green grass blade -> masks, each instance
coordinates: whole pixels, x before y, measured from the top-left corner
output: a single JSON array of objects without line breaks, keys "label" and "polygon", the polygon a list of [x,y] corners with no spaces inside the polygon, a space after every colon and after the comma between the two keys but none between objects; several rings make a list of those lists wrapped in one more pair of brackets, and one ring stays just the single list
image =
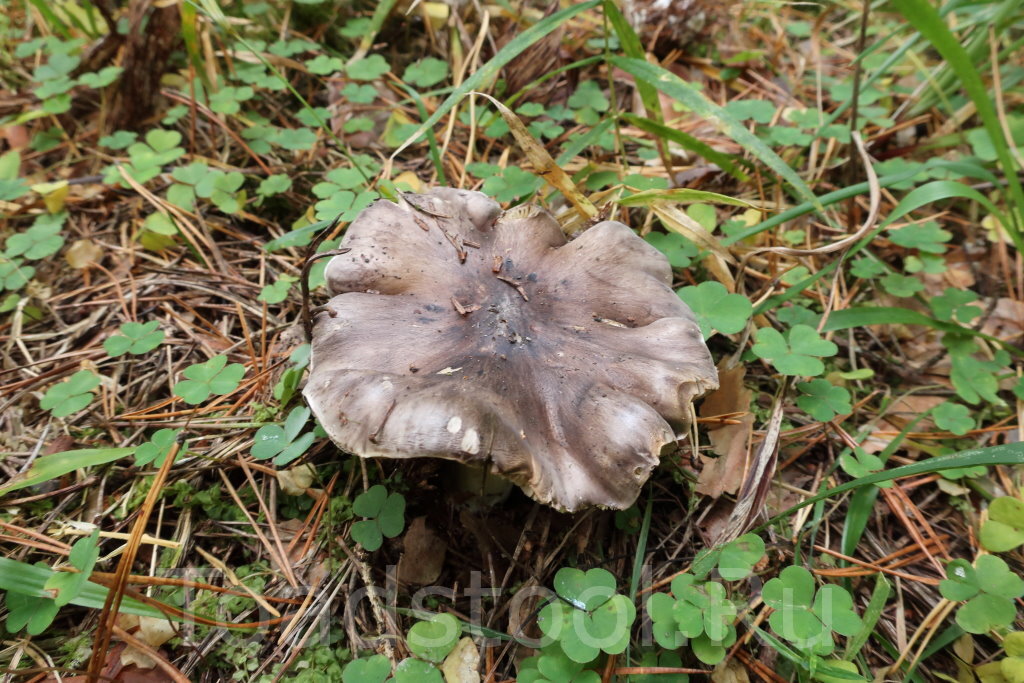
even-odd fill
[{"label": "green grass blade", "polygon": [[[745,230],[721,239],[722,246],[729,246],[799,217],[816,211],[815,206],[812,202],[805,202],[765,220]],[[866,181],[819,196],[817,201],[823,206],[828,206],[868,192],[870,188]],[[914,169],[885,176],[879,179],[879,185],[883,188],[887,188],[905,181],[915,176],[920,170]]]},{"label": "green grass blade", "polygon": [[[52,597],[52,592],[44,589],[47,581],[58,572],[51,569],[16,561],[8,558],[0,558],[0,590],[38,597]],[[89,582],[84,585],[80,593],[71,600],[71,604],[94,609],[102,609],[108,592],[106,587]],[[126,596],[122,602],[119,612],[162,618],[166,618],[160,611],[134,599]]]},{"label": "green grass blade", "polygon": [[[447,181],[437,142],[436,137],[432,129],[426,131],[430,156],[438,177],[438,183],[441,185],[447,185]],[[415,104],[421,118],[425,120],[428,116],[426,108],[421,96],[412,88],[404,84],[400,84]]]},{"label": "green grass blade", "polygon": [[714,192],[685,188],[675,188],[666,190],[649,190],[641,191],[619,200],[620,205],[629,207],[636,206],[645,206],[657,201],[686,202],[702,202],[735,206],[745,208],[758,208],[748,202]]},{"label": "green grass blade", "polygon": [[786,181],[801,198],[812,203],[819,211],[823,210],[820,202],[803,179],[764,142],[752,133],[741,123],[719,106],[674,74],[659,66],[637,59],[614,57],[610,63],[642,81],[650,83],[662,92],[683,104],[695,113],[714,125],[721,131],[750,152],[760,161]]},{"label": "green grass blade", "polygon": [[990,199],[976,190],[962,183],[948,180],[937,180],[918,187],[903,197],[880,227],[886,227],[902,217],[923,206],[942,200],[958,198],[970,199],[976,201],[990,211],[1006,226],[1006,217]]},{"label": "green grass blade", "polygon": [[587,2],[575,5],[551,15],[538,22],[518,35],[460,85],[442,102],[431,116],[399,147],[391,154],[390,159],[394,160],[404,149],[417,140],[453,108],[467,93],[479,89],[481,85],[496,77],[503,66],[507,64],[533,44],[556,29],[560,25],[580,13],[597,7],[602,0],[590,0]]},{"label": "green grass blade", "polygon": [[945,470],[979,466],[1016,465],[1024,464],[1024,442],[1020,442],[984,448],[968,450],[874,473],[845,483],[827,490],[804,500],[770,519],[754,531],[759,531],[788,517],[798,510],[844,492],[887,481]]},{"label": "green grass blade", "polygon": [[398,0],[380,0],[375,8],[367,31],[362,37],[353,59],[359,58],[366,54],[372,46],[375,39],[388,15],[389,15]]},{"label": "green grass blade", "polygon": [[977,331],[969,327],[950,322],[940,321],[913,310],[897,307],[856,307],[832,312],[821,331],[835,331],[881,324],[910,325],[920,325],[944,332],[981,338],[1006,348],[1009,352],[1019,356],[1024,356],[1024,351],[1016,346],[998,338]]},{"label": "green grass blade", "polygon": [[893,0],[893,5],[931,44],[942,56],[956,75],[974,104],[984,127],[991,139],[998,159],[1008,183],[1010,196],[1016,208],[1011,224],[1003,223],[1020,251],[1022,247],[1020,222],[1024,213],[1024,191],[1017,175],[1018,169],[1011,153],[990,94],[968,53],[950,31],[938,12],[928,0]]},{"label": "green grass blade", "polygon": [[[1006,218],[987,197],[965,184],[953,181],[935,181],[916,188],[904,197],[881,225],[848,250],[842,259],[834,260],[811,276],[799,283],[788,288],[786,292],[763,301],[755,307],[754,314],[760,314],[800,295],[805,289],[832,272],[841,264],[864,248],[883,230],[897,220],[920,207],[941,200],[953,198],[962,198],[971,199],[980,203],[1002,221]],[[728,240],[723,240],[723,244],[727,245],[763,230],[769,221],[765,222]],[[789,212],[785,212],[774,218],[778,224],[779,218]],[[1024,240],[1018,248],[1024,249]]]},{"label": "green grass blade", "polygon": [[66,40],[70,40],[72,36],[70,29],[64,21],[58,17],[51,7],[51,3],[40,0],[29,0],[30,4],[35,7],[46,21],[49,29],[58,33]]},{"label": "green grass blade", "polygon": [[879,573],[876,578],[876,582],[869,603],[865,608],[862,617],[862,626],[859,632],[849,639],[843,658],[847,661],[853,661],[874,631],[874,628],[882,614],[892,589],[890,584],[883,574]]},{"label": "green grass blade", "polygon": [[108,463],[134,453],[135,448],[100,448],[68,451],[39,457],[28,470],[15,476],[7,483],[0,487],[0,496],[13,491],[54,479],[77,469]]},{"label": "green grass blade", "polygon": [[[869,486],[857,490],[852,494],[848,503],[841,536],[840,543],[843,554],[852,557],[855,553],[857,547],[871,517],[876,499],[879,493],[879,487]],[[887,462],[889,457],[897,450],[903,441],[922,419],[930,413],[925,412],[917,416],[902,428],[899,434],[887,444],[878,456],[883,463]]]},{"label": "green grass blade", "polygon": [[737,165],[736,160],[729,155],[715,150],[696,138],[688,134],[669,127],[661,123],[629,113],[622,113],[621,118],[627,122],[659,138],[671,141],[713,163],[740,181],[746,181],[750,178]]}]

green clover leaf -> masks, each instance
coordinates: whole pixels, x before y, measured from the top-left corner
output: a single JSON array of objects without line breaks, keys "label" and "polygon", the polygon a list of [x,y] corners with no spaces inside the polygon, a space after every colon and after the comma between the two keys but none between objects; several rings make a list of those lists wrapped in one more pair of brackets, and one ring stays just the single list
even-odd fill
[{"label": "green clover leaf", "polygon": [[262,197],[268,197],[282,193],[291,189],[292,185],[292,181],[291,177],[285,174],[275,174],[263,179],[257,189],[257,194]]},{"label": "green clover leaf", "polygon": [[391,673],[391,664],[387,657],[378,654],[370,657],[354,659],[347,664],[342,672],[342,683],[383,683]]},{"label": "green clover leaf", "polygon": [[[352,190],[364,186],[366,182],[364,175],[356,168],[337,168],[332,170],[325,175],[325,181],[313,186],[313,194],[319,198],[325,198],[340,190]],[[364,169],[366,176],[373,177],[372,166]]]},{"label": "green clover leaf", "polygon": [[172,236],[178,234],[179,230],[177,226],[169,215],[161,212],[154,212],[145,219],[144,224],[145,230],[164,236]]},{"label": "green clover leaf", "polygon": [[765,557],[765,545],[763,540],[754,533],[746,533],[726,544],[721,548],[718,560],[718,571],[722,578],[728,581],[735,581],[743,579],[750,575],[755,567]]},{"label": "green clover leaf", "polygon": [[[517,680],[523,680],[525,672],[525,680],[537,683],[552,681],[570,681],[583,680],[578,677],[583,671],[583,664],[576,662],[568,657],[557,642],[541,648],[539,656],[533,658],[533,667],[524,661],[526,667],[520,669],[520,675]],[[535,676],[531,675],[531,667],[536,672]]]},{"label": "green clover leaf", "polygon": [[[734,117],[740,120],[752,120],[757,123],[765,125],[771,122],[776,113],[776,108],[775,104],[768,100],[758,100],[732,100],[724,107],[726,111]],[[817,123],[813,127],[817,128]]]},{"label": "green clover leaf", "polygon": [[348,222],[355,219],[361,211],[374,202],[380,196],[374,191],[362,191],[357,195],[349,191],[339,191],[328,198],[316,203],[315,208],[317,220],[332,220],[337,217],[342,221]]},{"label": "green clover leaf", "polygon": [[830,654],[834,648],[831,631],[848,636],[858,632],[862,624],[860,617],[852,610],[853,602],[848,592],[840,586],[828,584],[815,593],[814,579],[809,571],[799,566],[789,566],[782,570],[779,576],[767,582],[762,590],[762,600],[775,610],[769,618],[769,623],[774,631],[800,648],[822,656]]},{"label": "green clover leaf", "polygon": [[947,579],[942,580],[939,585],[940,594],[948,600],[957,601],[965,601],[980,593],[980,586],[975,569],[966,559],[955,559],[947,565]]},{"label": "green clover leaf", "polygon": [[78,78],[78,83],[87,87],[95,89],[99,89],[107,86],[111,84],[120,76],[123,71],[123,67],[117,66],[109,66],[102,68],[99,72],[81,74]]},{"label": "green clover leaf", "polygon": [[975,421],[971,415],[971,411],[965,405],[949,402],[937,405],[931,414],[937,427],[957,435],[963,435],[975,428]]},{"label": "green clover leaf", "polygon": [[58,607],[64,606],[80,594],[86,584],[88,579],[99,556],[98,537],[100,528],[96,528],[90,536],[81,538],[72,545],[68,558],[69,564],[79,572],[58,572],[51,575],[45,582],[44,589],[55,591],[54,604]]},{"label": "green clover leaf", "polygon": [[5,253],[7,257],[23,256],[30,260],[37,260],[45,258],[57,252],[63,245],[65,240],[60,234],[68,212],[61,212],[57,214],[45,214],[38,217],[30,228],[24,232],[15,234],[8,238],[5,247]]},{"label": "green clover leaf", "polygon": [[1001,406],[1005,403],[998,396],[998,380],[995,374],[1000,368],[1000,364],[994,361],[985,361],[979,360],[958,350],[950,349],[951,369],[950,378],[959,397],[968,403],[977,404],[983,399],[992,404]]},{"label": "green clover leaf", "polygon": [[983,634],[994,628],[1008,626],[1016,619],[1015,599],[1024,595],[1024,579],[1016,575],[1001,558],[993,555],[981,555],[973,567],[964,559],[953,560],[947,567],[947,579],[940,582],[939,589],[942,596],[951,601],[967,601],[957,612],[955,622],[968,633]]},{"label": "green clover leaf", "polygon": [[604,94],[601,86],[597,81],[589,80],[580,83],[574,93],[569,99],[567,103],[570,108],[575,111],[576,120],[585,125],[593,126],[600,122],[600,113],[607,111],[610,105],[608,98]]},{"label": "green clover leaf", "polygon": [[419,621],[411,627],[407,635],[407,643],[411,652],[417,656],[428,661],[441,663],[457,643],[461,633],[461,627],[457,619],[449,614],[437,614],[427,621]]},{"label": "green clover leaf", "polygon": [[124,130],[118,130],[111,134],[100,138],[99,145],[112,150],[118,150],[125,149],[136,141],[138,136],[137,133]]},{"label": "green clover leaf", "polygon": [[28,635],[38,635],[46,631],[54,619],[59,609],[54,599],[50,598],[8,591],[5,596],[5,603],[9,612],[6,621],[6,628],[11,633],[15,633],[26,627]]},{"label": "green clover leaf", "polygon": [[689,240],[677,233],[672,232],[666,233],[652,232],[645,235],[644,240],[660,251],[667,259],[673,268],[683,268],[688,267],[699,253],[699,249]]},{"label": "green clover leaf", "polygon": [[541,138],[550,140],[558,137],[566,131],[564,127],[549,119],[540,119],[530,123],[528,129],[533,136],[540,139]]},{"label": "green clover leaf", "polygon": [[553,584],[557,594],[578,609],[589,611],[594,610],[612,597],[616,591],[616,581],[614,576],[606,570],[599,568],[593,568],[585,572],[575,568],[565,568],[559,569],[554,578]]},{"label": "green clover leaf", "polygon": [[1024,501],[1013,497],[998,497],[990,503],[988,520],[982,525],[979,534],[979,539],[984,547],[991,552],[1005,552],[1013,550],[1024,543]]},{"label": "green clover leaf", "polygon": [[130,322],[124,323],[119,329],[121,335],[113,335],[104,341],[103,346],[109,356],[116,357],[129,353],[136,355],[144,354],[158,347],[165,337],[165,333],[158,329],[160,321],[151,321],[146,323]]},{"label": "green clover leaf", "polygon": [[735,643],[736,637],[736,631],[735,627],[730,626],[726,638],[720,641],[712,640],[707,634],[703,634],[691,640],[689,646],[696,657],[703,663],[714,666],[724,660],[728,649]]},{"label": "green clover leaf", "polygon": [[272,424],[261,427],[254,436],[254,444],[251,450],[251,454],[255,459],[262,460],[274,458],[274,464],[278,466],[284,466],[300,457],[309,448],[315,437],[314,432],[299,435],[312,413],[308,407],[296,407],[291,410],[283,425]]},{"label": "green clover leaf", "polygon": [[372,118],[364,116],[358,116],[352,118],[345,122],[343,129],[344,132],[350,134],[361,132],[371,131],[374,127],[375,124]]},{"label": "green clover leaf", "polygon": [[[688,636],[679,628],[674,609],[676,602],[671,596],[665,593],[654,593],[647,601],[646,608],[653,625],[652,631],[656,642],[663,647],[669,649],[676,649],[682,646]],[[687,630],[691,632],[695,631],[695,627],[687,620]]]},{"label": "green clover leaf", "polygon": [[509,166],[498,174],[487,178],[482,187],[483,192],[490,195],[500,202],[511,202],[531,195],[539,189],[542,183],[541,179],[526,171],[516,166]]},{"label": "green clover leaf", "polygon": [[307,69],[312,73],[318,75],[327,75],[341,71],[344,67],[344,63],[340,58],[332,57],[324,54],[320,54],[314,58],[305,62]]},{"label": "green clover leaf", "polygon": [[190,405],[194,405],[204,402],[211,394],[223,395],[233,392],[237,387],[245,373],[245,367],[238,363],[227,364],[227,357],[223,355],[217,355],[205,362],[191,365],[182,372],[187,379],[176,383],[173,388],[173,393],[181,398]]},{"label": "green clover leaf", "polygon": [[767,327],[759,329],[755,336],[756,342],[752,348],[754,354],[770,363],[782,374],[812,376],[821,374],[824,370],[824,365],[819,358],[834,356],[838,351],[838,347],[832,342],[824,339],[812,328],[806,325],[799,324],[792,327],[785,337],[773,328]]},{"label": "green clover leaf", "polygon": [[357,104],[371,104],[377,97],[377,90],[371,85],[367,84],[349,83],[341,90],[341,94],[347,98],[351,102]]},{"label": "green clover leaf", "polygon": [[346,69],[348,76],[354,80],[361,81],[371,81],[376,79],[390,71],[390,67],[384,57],[378,54],[375,54],[355,61],[349,64]]},{"label": "green clover leaf", "polygon": [[448,65],[446,61],[432,57],[427,57],[410,64],[403,73],[403,80],[414,85],[425,88],[433,86],[443,81],[448,76]]},{"label": "green clover leaf", "polygon": [[0,255],[0,289],[13,290],[17,290],[23,287],[34,277],[36,270],[33,266],[24,265],[24,260],[21,258],[10,258]]},{"label": "green clover leaf", "polygon": [[404,527],[405,498],[397,492],[389,494],[384,486],[377,484],[358,496],[353,503],[353,513],[367,519],[353,523],[351,531],[352,538],[370,552],[380,549],[384,537],[393,538],[400,535]]},{"label": "green clover leaf", "polygon": [[158,468],[162,466],[168,454],[183,430],[177,429],[164,428],[155,432],[148,442],[141,444],[134,453],[135,465],[139,467],[151,464]]},{"label": "green clover leaf", "polygon": [[389,679],[395,683],[445,683],[440,671],[433,665],[424,661],[412,658],[406,658],[396,666],[393,678]]},{"label": "green clover leaf", "polygon": [[937,319],[945,321],[956,321],[967,325],[983,311],[980,307],[969,305],[979,300],[979,296],[971,290],[960,289],[949,287],[942,295],[931,298],[929,305]]},{"label": "green clover leaf", "polygon": [[[576,609],[562,601],[547,605],[538,617],[538,623],[547,635],[557,638],[562,649],[569,658],[578,663],[586,664],[594,660],[601,651],[611,654],[621,653],[628,644],[630,629],[636,616],[635,608],[630,600],[624,596],[616,594],[592,612]],[[547,630],[541,617],[547,617],[549,629],[551,623],[558,623],[555,634]],[[550,610],[546,616],[545,610]]]},{"label": "green clover leaf", "polygon": [[797,387],[804,395],[797,398],[797,405],[809,415],[820,422],[826,422],[841,414],[846,414],[852,412],[851,397],[849,391],[843,387],[833,385],[825,379],[815,379],[809,382],[797,384]]},{"label": "green clover leaf", "polygon": [[562,568],[556,574],[554,586],[561,600],[552,601],[542,608],[537,619],[538,626],[545,635],[557,641],[564,652],[571,660],[580,664],[586,664],[594,660],[600,652],[615,654],[623,652],[628,644],[631,627],[636,617],[636,610],[631,600],[615,592],[615,577],[606,570],[595,568],[586,572],[573,568]]},{"label": "green clover leaf", "polygon": [[88,370],[81,370],[73,375],[67,380],[51,386],[40,401],[40,407],[45,410],[49,410],[54,417],[65,417],[86,407],[91,401],[93,397],[92,391],[100,384],[100,377]]},{"label": "green clover leaf", "polygon": [[886,267],[883,263],[872,257],[860,257],[853,262],[849,270],[850,273],[856,277],[864,279],[873,279],[881,275],[886,272]]},{"label": "green clover leaf", "polygon": [[885,288],[886,292],[894,296],[904,298],[910,297],[924,290],[924,284],[916,277],[894,273],[890,273],[881,278],[881,284]]},{"label": "green clover leaf", "polygon": [[276,129],[268,137],[269,142],[290,151],[303,151],[312,149],[317,141],[317,136],[315,132],[309,128],[303,127],[298,128],[282,128]]},{"label": "green clover leaf", "polygon": [[[840,454],[840,467],[853,478],[860,478],[884,469],[884,464],[878,456],[869,453],[859,446],[851,452],[848,448]],[[892,481],[885,481],[875,484],[880,488],[887,488],[892,486]]]},{"label": "green clover leaf", "polygon": [[241,103],[253,98],[255,93],[253,89],[249,86],[225,86],[216,92],[209,95],[209,106],[212,111],[227,115],[234,115],[241,111]]},{"label": "green clover leaf", "polygon": [[291,352],[289,360],[294,364],[285,371],[273,389],[273,397],[283,405],[287,404],[297,389],[305,368],[308,364],[311,346],[307,343],[299,346]]},{"label": "green clover leaf", "polygon": [[921,251],[936,254],[940,254],[946,251],[946,243],[952,238],[952,233],[943,229],[934,221],[929,221],[921,224],[912,224],[896,229],[890,229],[889,237],[892,242],[906,248],[915,248]]},{"label": "green clover leaf", "polygon": [[779,321],[790,326],[801,324],[816,328],[821,319],[821,314],[815,312],[807,307],[799,305],[790,305],[776,309],[776,316]]},{"label": "green clover leaf", "polygon": [[276,304],[280,303],[286,299],[291,288],[298,278],[286,275],[283,275],[273,283],[264,286],[256,299],[270,304]]}]

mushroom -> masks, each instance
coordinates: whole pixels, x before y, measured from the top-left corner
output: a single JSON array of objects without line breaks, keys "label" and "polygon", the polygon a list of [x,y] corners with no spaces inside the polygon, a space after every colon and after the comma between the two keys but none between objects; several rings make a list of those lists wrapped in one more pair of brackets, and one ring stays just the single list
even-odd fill
[{"label": "mushroom", "polygon": [[333,257],[325,272],[332,298],[317,311],[313,328],[311,373],[303,394],[329,437],[345,451],[365,457],[438,457],[486,467],[515,483],[536,500],[568,512],[591,506],[624,509],[632,504],[666,447],[676,443],[676,431],[689,423],[694,399],[717,387],[717,373],[692,312],[671,289],[671,269],[664,256],[622,224],[605,220],[569,242],[550,213],[529,204],[504,210],[481,192],[441,188],[422,195],[402,195],[397,203],[379,199],[349,226],[342,245],[350,251]]}]

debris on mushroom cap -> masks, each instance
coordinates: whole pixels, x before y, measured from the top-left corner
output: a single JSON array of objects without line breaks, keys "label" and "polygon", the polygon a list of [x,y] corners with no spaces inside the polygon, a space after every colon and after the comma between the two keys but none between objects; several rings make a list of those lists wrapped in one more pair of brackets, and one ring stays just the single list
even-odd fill
[{"label": "debris on mushroom cap", "polygon": [[440,187],[424,195],[404,195],[397,204],[380,199],[350,224],[342,245],[352,250],[331,260],[325,274],[332,297],[316,316],[312,344],[312,369],[304,395],[327,433],[344,450],[365,457],[410,458],[428,456],[490,465],[493,471],[512,480],[538,501],[571,512],[591,505],[622,509],[631,505],[659,459],[663,446],[675,443],[675,429],[688,423],[692,400],[717,387],[717,373],[692,312],[671,289],[671,268],[663,255],[619,222],[601,222],[569,242],[550,213],[530,205],[504,211],[482,193]]}]

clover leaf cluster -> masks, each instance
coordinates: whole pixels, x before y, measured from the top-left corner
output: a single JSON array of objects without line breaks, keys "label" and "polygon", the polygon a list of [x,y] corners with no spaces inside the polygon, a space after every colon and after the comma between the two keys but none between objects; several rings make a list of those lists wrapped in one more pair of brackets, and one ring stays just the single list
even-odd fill
[{"label": "clover leaf cluster", "polygon": [[980,634],[987,633],[990,629],[1009,626],[1016,619],[1017,613],[1015,599],[1024,596],[1024,580],[1010,569],[1005,561],[994,555],[979,556],[973,566],[966,559],[954,559],[947,567],[947,578],[939,583],[939,591],[944,598],[965,603],[958,610],[955,618],[957,625],[969,633]]},{"label": "clover leaf cluster", "polygon": [[366,519],[353,523],[351,531],[352,538],[366,550],[371,552],[380,548],[384,538],[393,538],[402,533],[404,526],[405,498],[397,492],[389,493],[384,486],[377,484],[355,498],[352,509],[354,513]]},{"label": "clover leaf cluster", "polygon": [[647,600],[646,607],[653,623],[653,635],[658,644],[673,651],[687,644],[698,659],[706,664],[714,665],[723,660],[727,650],[736,640],[737,634],[734,622],[738,612],[738,605],[730,599],[725,584],[707,577],[716,569],[720,577],[727,581],[738,581],[748,577],[764,556],[765,548],[763,541],[755,534],[746,534],[720,547],[706,550],[695,559],[690,571],[675,576],[671,583],[671,593],[655,593]]},{"label": "clover leaf cluster", "polygon": [[775,611],[769,616],[769,623],[774,631],[799,649],[815,655],[824,656],[832,653],[835,647],[832,632],[845,636],[852,636],[859,633],[863,622],[853,609],[853,599],[845,589],[837,585],[829,584],[816,589],[813,575],[806,569],[800,566],[789,566],[782,570],[779,576],[767,582],[762,590],[762,600]]},{"label": "clover leaf cluster", "polygon": [[[616,592],[616,579],[609,571],[599,568],[593,568],[585,572],[575,568],[562,568],[556,574],[553,582],[557,597],[542,608],[536,621],[543,634],[556,644],[567,659],[581,665],[591,664],[602,652],[609,654],[621,654],[628,645],[631,628],[636,616],[636,609],[629,598]],[[544,656],[560,658],[552,646]]]}]

